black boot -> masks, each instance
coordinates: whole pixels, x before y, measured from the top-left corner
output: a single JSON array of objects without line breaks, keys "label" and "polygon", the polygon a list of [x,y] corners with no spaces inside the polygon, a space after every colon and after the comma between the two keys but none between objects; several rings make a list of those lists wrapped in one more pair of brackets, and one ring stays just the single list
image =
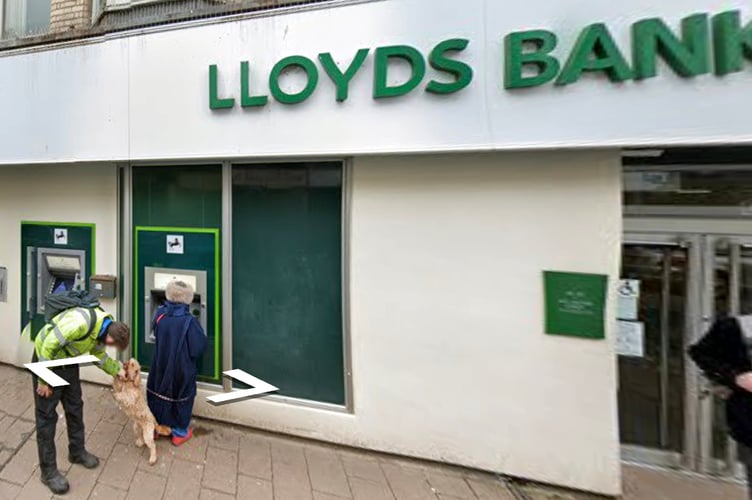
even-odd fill
[{"label": "black boot", "polygon": [[54,495],[63,495],[69,491],[69,483],[65,477],[56,469],[48,472],[42,472],[41,480],[51,491]]},{"label": "black boot", "polygon": [[73,455],[69,455],[69,461],[73,464],[79,464],[83,466],[88,469],[93,469],[99,466],[99,459],[94,455],[85,450],[79,454]]}]

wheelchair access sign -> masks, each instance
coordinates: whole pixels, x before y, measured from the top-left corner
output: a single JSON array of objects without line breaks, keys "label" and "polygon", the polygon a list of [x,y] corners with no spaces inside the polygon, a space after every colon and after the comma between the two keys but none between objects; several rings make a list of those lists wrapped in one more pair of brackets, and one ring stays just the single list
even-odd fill
[{"label": "wheelchair access sign", "polygon": [[633,279],[621,279],[617,291],[617,318],[623,320],[634,321],[638,319],[639,311],[640,285],[640,281]]}]

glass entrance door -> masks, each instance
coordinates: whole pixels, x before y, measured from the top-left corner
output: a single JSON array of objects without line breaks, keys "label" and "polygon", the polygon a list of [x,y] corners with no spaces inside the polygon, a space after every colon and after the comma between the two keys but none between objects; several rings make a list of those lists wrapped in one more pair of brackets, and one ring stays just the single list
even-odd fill
[{"label": "glass entrance door", "polygon": [[619,339],[619,370],[620,382],[618,395],[621,439],[627,459],[671,466],[678,466],[685,462],[692,436],[686,421],[693,406],[687,398],[686,350],[691,287],[690,282],[699,269],[693,269],[689,242],[673,238],[628,238],[623,247],[621,276],[617,312]]},{"label": "glass entrance door", "polygon": [[734,442],[728,438],[723,400],[711,393],[709,385],[686,355],[687,347],[700,338],[716,319],[731,315],[752,314],[752,237],[696,234],[670,235],[628,235],[624,239],[617,308],[619,369],[619,388],[618,395],[621,440],[624,460],[662,466],[686,468],[707,474],[738,475],[741,471]]},{"label": "glass entrance door", "polygon": [[[752,238],[728,236],[707,237],[705,264],[710,270],[705,287],[707,294],[704,314],[711,320],[730,316],[752,314]],[[701,408],[704,416],[700,433],[704,438],[701,444],[701,472],[732,475],[739,473],[738,452],[735,442],[728,437],[723,399],[711,394],[707,387],[702,394]]]}]

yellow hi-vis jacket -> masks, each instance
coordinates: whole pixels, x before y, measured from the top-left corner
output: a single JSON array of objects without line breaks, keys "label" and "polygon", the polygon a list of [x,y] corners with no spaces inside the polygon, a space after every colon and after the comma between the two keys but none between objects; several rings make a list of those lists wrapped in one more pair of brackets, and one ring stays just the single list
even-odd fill
[{"label": "yellow hi-vis jacket", "polygon": [[[64,311],[56,316],[40,330],[35,340],[35,351],[39,361],[55,360],[89,354],[93,355],[98,358],[98,366],[111,376],[117,375],[120,369],[119,362],[111,358],[106,354],[104,342],[99,342],[99,336],[105,319],[112,320],[112,316],[101,309],[72,308]],[[91,319],[91,313],[95,314],[92,328]]]}]

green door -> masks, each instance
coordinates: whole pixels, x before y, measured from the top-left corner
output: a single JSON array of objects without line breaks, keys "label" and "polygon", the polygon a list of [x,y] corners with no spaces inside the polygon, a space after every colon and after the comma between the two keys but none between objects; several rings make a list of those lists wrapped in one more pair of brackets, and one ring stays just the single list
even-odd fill
[{"label": "green door", "polygon": [[[133,304],[134,354],[146,370],[151,362],[153,345],[145,341],[150,325],[150,290],[145,285],[146,268],[197,271],[205,272],[207,276],[207,297],[201,300],[206,303],[205,318],[208,347],[199,363],[199,380],[218,384],[221,380],[221,275],[222,175],[221,165],[204,166],[134,167],[132,172],[133,208]],[[168,252],[165,239],[170,235],[177,235],[184,240],[184,251],[177,253]]]},{"label": "green door", "polygon": [[345,404],[342,314],[342,169],[341,163],[315,163],[309,164],[233,166],[233,205],[232,228],[233,252],[233,304],[233,368],[242,369],[280,388],[281,395],[335,404]]}]

